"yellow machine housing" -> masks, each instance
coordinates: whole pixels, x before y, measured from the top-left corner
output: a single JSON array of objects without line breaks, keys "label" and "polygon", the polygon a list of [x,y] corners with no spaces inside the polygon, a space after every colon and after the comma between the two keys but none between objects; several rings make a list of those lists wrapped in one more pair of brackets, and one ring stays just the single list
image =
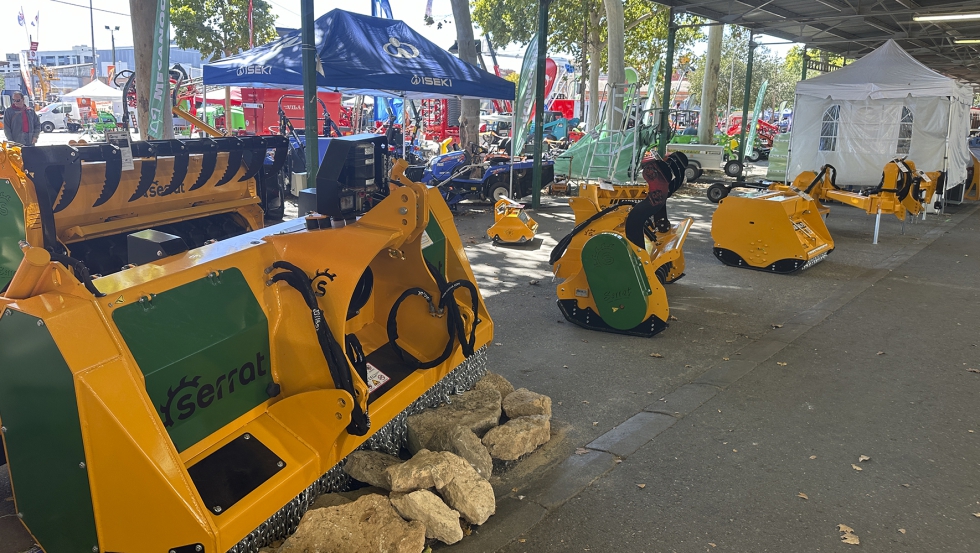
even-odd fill
[{"label": "yellow machine housing", "polygon": [[[404,415],[443,402],[453,393],[470,388],[483,373],[492,324],[448,209],[438,191],[403,179],[404,163],[395,167],[396,184],[368,211],[341,229],[319,214],[220,240],[105,275],[88,276],[71,258],[48,251],[46,237],[63,232],[38,216],[37,193],[41,185],[25,172],[17,152],[8,148],[0,162],[0,182],[11,179],[25,196],[28,226],[43,239],[37,244],[21,243],[19,265],[0,299],[0,420],[17,511],[28,530],[46,552],[89,551],[251,552],[291,533],[318,493],[342,488],[347,480],[338,463],[360,446],[396,454],[404,439]],[[121,182],[135,182],[124,170]]]},{"label": "yellow machine housing", "polygon": [[494,205],[494,224],[487,230],[487,234],[494,242],[507,243],[525,243],[533,240],[539,224],[524,211],[524,205],[507,198],[502,198]]},{"label": "yellow machine housing", "polygon": [[612,204],[600,209],[598,186],[584,185],[578,197],[569,199],[577,223],[574,231],[561,242],[552,254],[551,262],[555,276],[563,280],[557,285],[558,305],[567,320],[588,329],[640,336],[651,336],[665,329],[670,314],[664,285],[675,281],[684,275],[683,245],[694,221],[689,217],[671,226],[669,231],[662,233],[649,228],[645,233],[644,247],[640,247],[626,239],[626,223],[633,204]]},{"label": "yellow machine housing", "polygon": [[716,257],[727,265],[786,274],[806,269],[823,260],[834,248],[834,242],[823,220],[820,203],[804,193],[793,190],[770,191],[730,195],[720,201],[712,219],[711,235],[715,243],[713,251]]}]

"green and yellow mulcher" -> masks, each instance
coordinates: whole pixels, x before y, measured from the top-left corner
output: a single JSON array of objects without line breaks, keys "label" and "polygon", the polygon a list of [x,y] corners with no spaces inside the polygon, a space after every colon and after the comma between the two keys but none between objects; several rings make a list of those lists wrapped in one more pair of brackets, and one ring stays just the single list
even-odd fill
[{"label": "green and yellow mulcher", "polygon": [[347,484],[340,464],[356,448],[397,452],[404,442],[405,417],[469,388],[484,372],[492,324],[446,204],[438,192],[405,179],[402,161],[386,175],[385,146],[376,136],[334,139],[317,178],[317,213],[264,228],[256,186],[263,158],[272,151],[280,164],[286,151],[281,136],[134,143],[134,169],[123,169],[118,148],[108,145],[0,148],[0,423],[18,516],[45,552],[252,552],[292,532],[316,495]]}]

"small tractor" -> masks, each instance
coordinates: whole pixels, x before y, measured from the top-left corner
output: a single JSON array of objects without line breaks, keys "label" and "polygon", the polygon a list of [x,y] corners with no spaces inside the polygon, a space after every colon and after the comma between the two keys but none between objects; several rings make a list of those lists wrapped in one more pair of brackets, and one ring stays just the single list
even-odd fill
[{"label": "small tractor", "polygon": [[[473,156],[471,163],[467,163],[465,151],[455,151],[430,158],[423,170],[420,182],[432,186],[439,185],[451,206],[463,200],[473,198],[496,202],[505,197],[516,199],[522,198],[531,194],[533,177],[533,161],[525,159],[512,160],[506,154],[492,153]],[[542,189],[554,180],[554,160],[542,160]]]}]

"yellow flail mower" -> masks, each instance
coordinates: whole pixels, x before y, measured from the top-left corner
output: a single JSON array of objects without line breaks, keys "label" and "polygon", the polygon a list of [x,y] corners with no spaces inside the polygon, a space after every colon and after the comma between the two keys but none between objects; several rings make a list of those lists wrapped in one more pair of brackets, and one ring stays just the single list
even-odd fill
[{"label": "yellow flail mower", "polygon": [[830,211],[822,202],[835,201],[863,209],[871,215],[892,214],[903,222],[907,215],[917,216],[931,199],[941,177],[940,173],[925,173],[917,171],[912,160],[893,160],[884,167],[881,181],[878,186],[859,192],[844,190],[836,185],[836,169],[830,165],[823,166],[819,172],[803,172],[789,185],[774,182],[768,190],[742,195],[732,195],[722,199],[712,218],[712,237],[715,241],[714,254],[723,264],[782,274],[789,274],[809,268],[823,260],[833,251],[835,245],[823,218]]},{"label": "yellow flail mower", "polygon": [[[0,423],[18,516],[45,552],[92,551],[252,552],[291,533],[317,495],[346,486],[340,463],[357,447],[397,453],[405,441],[405,417],[470,387],[482,376],[493,327],[448,209],[438,191],[406,180],[402,161],[389,176],[344,182],[341,168],[321,167],[317,180],[317,214],[263,228],[255,210],[254,181],[236,153],[219,151],[215,175],[198,168],[212,162],[191,158],[184,173],[183,161],[158,158],[152,186],[164,187],[148,201],[176,201],[208,188],[211,194],[179,206],[157,226],[160,210],[125,209],[136,194],[148,158],[138,159],[135,170],[122,170],[114,193],[105,192],[106,176],[119,170],[84,149],[4,148],[0,162],[0,223],[7,234],[22,233],[19,241],[0,243],[5,261],[20,257],[0,298]],[[220,223],[191,218],[205,205],[239,227],[222,240]],[[82,213],[113,205],[116,215],[95,222]],[[241,197],[223,198],[223,187],[245,184]],[[216,143],[183,141],[191,152]],[[331,148],[352,149],[346,137],[331,142]],[[185,239],[180,222],[193,223]]]},{"label": "yellow flail mower", "polygon": [[554,274],[561,282],[557,285],[558,307],[568,321],[588,329],[646,337],[659,333],[666,328],[669,314],[665,285],[681,278],[684,273],[683,245],[693,222],[689,217],[673,225],[667,220],[666,199],[685,183],[683,154],[673,154],[665,160],[646,158],[643,163],[643,175],[648,184],[645,195],[633,202],[619,202],[596,185],[583,185],[578,196],[569,200],[575,215],[576,226],[552,251],[550,259]]},{"label": "yellow flail mower", "polygon": [[525,212],[523,204],[504,197],[497,201],[494,206],[494,224],[487,229],[487,234],[495,243],[522,244],[529,242],[534,239],[539,224]]}]

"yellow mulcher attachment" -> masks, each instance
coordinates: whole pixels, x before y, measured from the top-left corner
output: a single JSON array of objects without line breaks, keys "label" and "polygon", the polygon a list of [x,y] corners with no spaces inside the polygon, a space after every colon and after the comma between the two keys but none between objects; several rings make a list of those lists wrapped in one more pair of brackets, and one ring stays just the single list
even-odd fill
[{"label": "yellow mulcher attachment", "polygon": [[[218,151],[216,172],[197,168],[212,163],[157,158],[152,188],[140,189],[148,157],[120,175],[109,161],[72,161],[80,154],[53,148],[0,149],[1,232],[23,231],[19,242],[0,241],[4,261],[20,256],[0,300],[0,420],[17,513],[45,552],[94,551],[253,552],[291,533],[317,495],[346,485],[341,463],[350,452],[363,447],[397,453],[405,438],[405,416],[444,401],[450,394],[470,388],[483,373],[493,327],[448,209],[438,191],[406,180],[403,161],[392,174],[398,182],[381,188],[388,175],[355,185],[336,180],[341,168],[320,167],[317,182],[318,214],[214,241],[213,223],[191,218],[206,205],[240,227],[251,224],[248,215],[255,206],[254,183],[237,154]],[[186,218],[156,223],[159,213],[136,209],[144,192],[151,201],[176,201],[193,196],[202,186],[210,192],[171,211]],[[155,245],[147,256],[126,259],[126,241]],[[113,207],[115,215],[99,221],[83,218],[93,205]],[[193,152],[222,142],[189,140],[182,144]],[[221,196],[234,182],[248,185],[238,198]],[[131,221],[121,245],[111,234]],[[345,139],[332,140],[330,148],[354,148]],[[186,240],[179,222],[194,223]]]},{"label": "yellow mulcher attachment", "polygon": [[[642,196],[639,203],[608,203],[603,207],[603,192],[595,185],[583,185],[579,197],[569,199],[575,215],[576,227],[552,251],[550,262],[556,277],[563,280],[557,285],[558,305],[566,320],[588,329],[646,337],[659,333],[667,327],[669,309],[664,285],[675,281],[684,275],[683,245],[693,222],[690,217],[671,225],[664,218],[656,225],[649,223],[655,212]],[[683,184],[683,169],[674,173],[671,182],[671,193]]]},{"label": "yellow mulcher attachment", "polygon": [[921,173],[910,160],[893,160],[884,167],[882,180],[877,187],[860,192],[845,191],[836,185],[836,168],[827,164],[818,172],[802,172],[791,185],[773,184],[768,191],[726,197],[720,202],[712,220],[712,237],[715,242],[714,252],[716,257],[727,265],[783,274],[791,273],[811,267],[824,259],[835,247],[822,216],[830,211],[820,202],[832,200],[864,209],[869,214],[893,214],[902,221],[908,214],[917,215],[921,212],[923,203],[930,201],[941,177],[940,173]]},{"label": "yellow mulcher attachment", "polygon": [[507,198],[502,198],[494,205],[494,224],[487,230],[487,234],[494,242],[505,243],[526,243],[533,240],[539,224],[528,216],[524,209],[524,205]]}]

